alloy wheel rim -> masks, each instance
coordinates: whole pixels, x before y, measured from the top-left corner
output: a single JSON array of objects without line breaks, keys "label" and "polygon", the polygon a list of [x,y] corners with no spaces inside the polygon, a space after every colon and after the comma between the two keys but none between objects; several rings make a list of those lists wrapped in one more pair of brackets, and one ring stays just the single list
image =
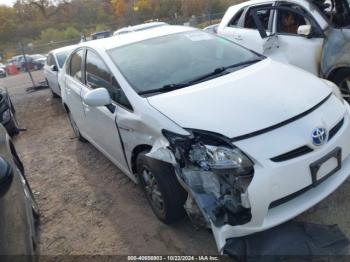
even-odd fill
[{"label": "alloy wheel rim", "polygon": [[164,201],[163,196],[159,189],[156,179],[150,170],[146,168],[144,168],[142,172],[142,176],[145,184],[145,188],[146,192],[147,195],[154,205],[160,212],[164,213]]}]

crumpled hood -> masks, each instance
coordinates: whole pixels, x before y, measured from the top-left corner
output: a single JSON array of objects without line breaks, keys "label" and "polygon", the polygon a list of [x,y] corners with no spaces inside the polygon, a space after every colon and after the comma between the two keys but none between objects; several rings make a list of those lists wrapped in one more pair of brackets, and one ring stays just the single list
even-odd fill
[{"label": "crumpled hood", "polygon": [[155,108],[182,127],[211,131],[233,138],[266,128],[282,122],[306,111],[316,105],[331,93],[330,88],[320,79],[296,67],[279,63],[270,59],[265,60],[227,75],[186,88],[154,96],[148,98],[149,103]]}]

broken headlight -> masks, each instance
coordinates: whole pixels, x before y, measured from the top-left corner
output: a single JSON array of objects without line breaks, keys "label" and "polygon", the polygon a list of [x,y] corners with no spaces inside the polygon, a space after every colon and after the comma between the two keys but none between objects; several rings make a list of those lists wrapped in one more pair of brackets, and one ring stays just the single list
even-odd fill
[{"label": "broken headlight", "polygon": [[222,171],[233,170],[235,174],[240,175],[250,174],[253,168],[253,163],[241,150],[234,146],[229,139],[218,134],[204,131],[192,130],[187,130],[192,134],[189,136],[185,136],[173,133],[163,129],[163,134],[168,140],[176,158],[178,160],[184,165],[189,162],[191,164],[197,165],[208,172],[209,170],[216,171]]},{"label": "broken headlight", "polygon": [[191,162],[197,164],[205,170],[221,171],[230,170],[234,170],[236,175],[240,175],[249,174],[252,168],[253,164],[248,157],[237,148],[231,148],[220,146],[206,145],[199,143],[193,145],[189,152],[189,158]]},{"label": "broken headlight", "polygon": [[[197,224],[203,225],[204,224],[208,225],[212,222],[217,225],[229,224],[232,225],[239,225],[247,223],[251,220],[250,206],[247,189],[253,178],[254,174],[254,166],[252,161],[239,149],[233,145],[230,139],[218,134],[206,131],[192,129],[187,131],[191,134],[187,136],[176,134],[169,131],[163,130],[163,134],[169,142],[170,148],[174,154],[179,164],[179,176],[181,181],[186,185],[185,188],[190,193],[185,206],[186,211],[192,220]],[[197,204],[197,209],[193,204],[194,199]]]}]

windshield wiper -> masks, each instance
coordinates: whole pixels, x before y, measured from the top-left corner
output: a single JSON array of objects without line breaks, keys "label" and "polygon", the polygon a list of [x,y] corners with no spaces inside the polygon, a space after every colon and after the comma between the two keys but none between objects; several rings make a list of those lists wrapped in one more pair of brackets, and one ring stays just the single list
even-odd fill
[{"label": "windshield wiper", "polygon": [[168,92],[183,88],[192,85],[202,82],[202,81],[210,79],[216,76],[220,76],[222,75],[232,73],[226,70],[229,69],[243,66],[252,64],[260,61],[263,59],[253,59],[255,60],[250,60],[238,63],[224,67],[220,67],[213,70],[213,71],[195,78],[189,81],[181,83],[173,84],[167,84],[160,88],[143,91],[142,91],[137,94],[142,95],[156,93],[161,93]]}]

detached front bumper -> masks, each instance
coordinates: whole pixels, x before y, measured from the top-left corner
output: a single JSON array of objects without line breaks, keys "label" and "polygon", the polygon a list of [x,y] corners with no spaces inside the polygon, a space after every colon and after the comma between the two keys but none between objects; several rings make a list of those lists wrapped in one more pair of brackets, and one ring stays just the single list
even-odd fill
[{"label": "detached front bumper", "polygon": [[[315,112],[306,117],[280,129],[259,137],[253,138],[252,141],[241,141],[239,147],[248,152],[249,148],[257,148],[257,154],[254,177],[248,188],[248,195],[251,208],[252,219],[247,223],[242,225],[232,226],[226,224],[220,227],[216,227],[214,223],[210,223],[219,251],[222,251],[227,239],[246,235],[265,230],[278,225],[291,219],[315,205],[332,193],[350,176],[350,114],[349,105],[346,105],[346,110],[336,112],[329,102]],[[342,118],[344,119],[342,126],[334,137],[323,146],[316,148],[311,152],[293,159],[276,163],[270,160],[278,151],[268,152],[264,151],[263,142],[267,149],[278,143],[279,133],[287,132],[288,129],[295,130],[294,134],[290,135],[290,142],[287,147],[304,137],[302,133],[304,128],[310,126],[318,126],[320,119],[320,114],[324,116],[321,121],[324,126],[331,127]],[[341,148],[342,153],[341,160],[341,169],[331,175],[318,184],[313,184],[310,167],[310,165],[316,162],[337,148]],[[333,118],[328,118],[327,115],[332,115],[333,112]]]}]

